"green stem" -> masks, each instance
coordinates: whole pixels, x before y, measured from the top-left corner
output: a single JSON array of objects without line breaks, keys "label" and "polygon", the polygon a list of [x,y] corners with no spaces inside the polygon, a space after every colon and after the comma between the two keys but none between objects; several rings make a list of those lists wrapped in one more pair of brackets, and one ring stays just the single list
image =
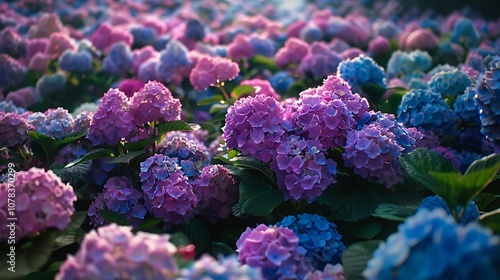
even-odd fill
[{"label": "green stem", "polygon": [[223,95],[226,102],[229,102],[230,100],[230,98],[223,86],[219,83],[218,82],[217,86],[221,91]]}]

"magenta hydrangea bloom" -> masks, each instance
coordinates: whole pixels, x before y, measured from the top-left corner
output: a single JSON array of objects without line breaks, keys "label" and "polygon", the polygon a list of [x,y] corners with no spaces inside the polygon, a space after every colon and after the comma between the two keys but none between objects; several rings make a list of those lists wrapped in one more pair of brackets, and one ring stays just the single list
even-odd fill
[{"label": "magenta hydrangea bloom", "polygon": [[372,54],[377,55],[381,55],[389,51],[390,49],[390,41],[386,38],[382,36],[376,36],[376,37],[372,39],[369,43],[368,47],[368,51]]},{"label": "magenta hydrangea bloom", "polygon": [[31,87],[25,87],[8,93],[5,99],[5,101],[12,101],[16,106],[20,107],[27,108],[37,103],[41,98],[40,94],[38,93],[34,87],[30,86]]},{"label": "magenta hydrangea bloom", "polygon": [[41,53],[36,53],[30,60],[28,66],[29,70],[34,70],[40,72],[44,72],[48,69],[48,65],[49,63],[52,59],[51,55],[44,53],[39,52]]},{"label": "magenta hydrangea bloom", "polygon": [[107,209],[116,213],[121,214],[134,226],[138,226],[144,218],[147,212],[142,198],[143,194],[134,187],[131,180],[129,178],[122,176],[114,177],[107,180],[103,187],[104,188],[103,192],[99,194],[89,207],[88,214],[90,220],[90,224],[96,226],[96,227],[104,224],[104,220],[99,213],[102,209]]},{"label": "magenta hydrangea bloom", "polygon": [[248,80],[244,80],[240,85],[247,85],[251,86],[255,88],[255,92],[251,95],[261,95],[270,96],[279,101],[281,98],[281,96],[275,92],[274,88],[271,85],[269,81],[260,79],[252,79]]},{"label": "magenta hydrangea bloom", "polygon": [[178,163],[177,159],[158,154],[150,157],[140,164],[140,179],[144,193],[145,206],[153,216],[161,218],[166,222],[170,224],[178,224],[187,222],[194,217],[197,201],[192,185],[188,182],[188,178],[181,169],[181,167]]},{"label": "magenta hydrangea bloom", "polygon": [[227,51],[228,57],[235,61],[238,61],[244,58],[249,58],[253,56],[254,54],[254,50],[252,46],[244,34],[238,34],[234,39],[228,46]]},{"label": "magenta hydrangea bloom", "polygon": [[26,55],[25,60],[30,61],[33,56],[37,53],[39,53],[44,52],[47,45],[49,41],[48,38],[36,38],[32,39],[29,39],[27,42],[26,51]]},{"label": "magenta hydrangea bloom", "polygon": [[0,134],[0,146],[11,147],[16,147],[22,145],[27,142],[30,138],[26,133],[34,128],[28,123],[25,115],[20,115],[16,113],[12,112],[8,113],[0,112],[0,131],[3,131]]},{"label": "magenta hydrangea bloom", "polygon": [[231,80],[237,77],[237,76],[240,71],[238,64],[226,58],[218,57],[214,57],[204,56],[198,60],[198,62],[189,75],[189,79],[194,88],[198,90],[202,90],[207,88],[212,85],[228,80]]},{"label": "magenta hydrangea bloom", "polygon": [[331,159],[327,159],[326,149],[316,140],[305,139],[296,135],[291,135],[282,141],[277,147],[275,153],[275,159],[271,163],[271,169],[276,173],[279,189],[283,192],[285,200],[289,200],[298,201],[303,199],[310,203],[316,198],[320,196],[329,185],[336,182],[335,176],[336,172],[336,163]]},{"label": "magenta hydrangea bloom", "polygon": [[117,89],[111,89],[106,93],[105,93],[92,119],[87,137],[95,147],[103,144],[114,145],[126,138],[135,130],[133,123],[133,118],[129,111],[129,101],[125,94]]},{"label": "magenta hydrangea bloom", "polygon": [[[73,205],[76,199],[73,189],[69,184],[64,184],[51,170],[47,171],[37,168],[32,168],[27,171],[20,171],[16,173],[15,181],[11,184],[5,183],[0,183],[0,236],[5,237],[9,236],[9,228],[7,227],[8,217],[17,217],[15,240],[19,240],[36,232],[51,228],[55,228],[62,230],[67,227],[71,220],[71,216],[75,210]],[[8,211],[7,197],[10,192],[9,185],[15,185],[16,203],[15,216],[11,215],[12,212]]]},{"label": "magenta hydrangea bloom", "polygon": [[245,155],[255,157],[264,161],[268,161],[272,158],[277,146],[281,141],[281,138],[285,131],[281,125],[283,118],[284,110],[278,101],[271,97],[263,95],[259,95],[238,99],[233,105],[229,107],[225,120],[225,126],[222,128],[224,140],[228,149],[238,149]]},{"label": "magenta hydrangea bloom", "polygon": [[141,232],[134,234],[131,227],[119,226],[115,224],[111,224],[91,231],[84,237],[79,250],[73,257],[71,254],[61,266],[55,279],[60,280],[95,279],[158,279],[173,280],[179,272],[179,268],[175,259],[175,254],[178,252],[176,246],[170,242],[170,235],[166,234],[156,234]]},{"label": "magenta hydrangea bloom", "polygon": [[98,50],[106,52],[111,48],[111,46],[118,42],[122,42],[128,46],[132,46],[131,45],[133,41],[133,36],[128,32],[112,26],[108,23],[104,21],[99,27],[92,35],[90,38],[90,40],[92,43]]},{"label": "magenta hydrangea bloom", "polygon": [[275,63],[278,68],[285,68],[287,65],[297,63],[295,64],[299,64],[304,57],[308,54],[309,48],[308,44],[302,40],[298,38],[293,37],[288,39],[285,43],[284,47],[278,50],[275,57]]},{"label": "magenta hydrangea bloom", "polygon": [[435,49],[438,45],[439,41],[438,37],[430,30],[425,28],[421,28],[414,31],[405,39],[404,45],[407,49],[416,50],[414,49],[425,50],[431,50]]},{"label": "magenta hydrangea bloom", "polygon": [[44,53],[45,51],[45,53],[50,55],[52,59],[57,59],[64,51],[68,50],[72,51],[76,51],[77,47],[75,43],[73,41],[69,36],[65,34],[60,32],[55,32],[57,33],[52,33],[49,38],[48,44],[45,47]]},{"label": "magenta hydrangea bloom", "polygon": [[298,245],[299,239],[292,230],[285,227],[269,227],[263,224],[259,224],[255,229],[247,228],[236,242],[239,262],[248,266],[262,269],[263,279],[302,279],[308,271],[312,270],[312,266],[306,261],[305,256],[306,250],[302,247]]},{"label": "magenta hydrangea bloom", "polygon": [[130,101],[130,112],[134,119],[136,125],[141,126],[149,122],[157,121],[161,123],[176,120],[180,120],[181,106],[179,99],[173,97],[169,89],[164,86],[163,84],[156,81],[149,81],[143,88],[134,94]]},{"label": "magenta hydrangea bloom", "polygon": [[228,169],[221,165],[210,165],[203,168],[200,175],[194,183],[194,191],[198,198],[197,208],[202,216],[224,219],[229,217],[232,213],[231,207],[237,203],[239,198],[239,188],[235,180],[230,173]]}]

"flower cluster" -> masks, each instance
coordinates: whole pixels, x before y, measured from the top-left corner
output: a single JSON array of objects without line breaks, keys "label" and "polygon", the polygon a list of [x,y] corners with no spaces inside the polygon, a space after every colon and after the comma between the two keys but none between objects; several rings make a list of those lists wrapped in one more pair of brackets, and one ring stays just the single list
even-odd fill
[{"label": "flower cluster", "polygon": [[486,71],[478,75],[477,79],[477,83],[474,89],[475,89],[476,95],[475,96],[479,111],[481,123],[481,131],[486,137],[490,141],[494,142],[495,146],[499,146],[500,141],[499,130],[500,129],[497,120],[500,115],[500,109],[495,105],[499,102],[500,96],[500,88],[498,85],[500,78],[500,56],[495,56]]},{"label": "flower cluster", "polygon": [[62,70],[74,73],[90,72],[92,69],[92,57],[90,53],[85,51],[74,52],[71,50],[66,50],[59,58],[58,63],[59,61],[59,66]]},{"label": "flower cluster", "polygon": [[303,278],[307,271],[311,270],[311,265],[306,261],[305,256],[306,251],[303,247],[299,246],[299,238],[295,235],[293,231],[285,227],[269,227],[263,224],[259,224],[255,229],[247,228],[236,242],[239,262],[255,268],[261,268],[264,279],[288,279]]},{"label": "flower cluster", "polygon": [[10,86],[16,86],[20,84],[24,79],[27,74],[27,70],[25,66],[15,59],[10,56],[6,54],[0,54],[0,71],[2,74],[0,77],[0,88],[6,88]]},{"label": "flower cluster", "polygon": [[103,187],[104,188],[103,192],[99,194],[89,207],[88,214],[90,220],[90,224],[96,226],[96,227],[104,224],[104,218],[98,213],[104,209],[107,209],[116,213],[121,214],[134,226],[138,226],[142,221],[147,211],[142,202],[142,193],[134,188],[132,182],[129,178],[122,176],[117,177],[113,177],[107,180]]},{"label": "flower cluster", "polygon": [[[417,211],[424,208],[430,211],[434,209],[439,208],[444,209],[451,216],[451,212],[449,208],[444,199],[437,195],[435,196],[430,196],[423,199],[422,204],[418,207]],[[477,221],[479,217],[479,210],[476,204],[472,200],[467,206],[460,218],[459,223],[465,225],[471,222]],[[457,213],[460,213],[462,211],[462,207],[457,205],[456,208]]]},{"label": "flower cluster", "polygon": [[178,250],[170,241],[170,237],[167,233],[161,235],[142,232],[134,234],[131,227],[118,226],[114,223],[91,231],[84,238],[78,251],[73,255],[68,256],[67,260],[62,264],[55,279],[59,280],[84,279],[160,279],[173,280],[180,270],[175,259],[175,255]]},{"label": "flower cluster", "polygon": [[235,254],[227,257],[220,257],[216,259],[208,254],[204,254],[187,268],[183,269],[180,276],[175,279],[180,280],[194,280],[215,279],[226,280],[234,279],[245,280],[262,279],[262,274],[259,268],[248,266],[250,265],[241,265],[238,260]]},{"label": "flower cluster", "polygon": [[103,71],[109,74],[121,77],[125,76],[130,69],[132,69],[133,63],[133,57],[129,47],[124,42],[120,42],[113,45],[110,50],[108,55],[104,58],[102,67]]},{"label": "flower cluster", "polygon": [[480,41],[480,35],[474,26],[474,23],[470,19],[466,18],[460,18],[456,20],[450,39],[452,42],[466,45],[468,47],[474,47],[478,45]]},{"label": "flower cluster", "polygon": [[431,211],[422,208],[413,216],[400,225],[397,232],[389,236],[386,242],[382,244],[376,249],[363,274],[368,279],[398,279],[403,276],[409,279],[448,279],[461,278],[468,279],[477,277],[487,279],[493,279],[500,276],[500,256],[498,252],[500,244],[500,238],[492,234],[490,230],[486,229],[475,223],[471,223],[465,226],[458,224],[442,209],[435,209]]},{"label": "flower cluster", "polygon": [[437,73],[432,76],[428,83],[429,85],[429,89],[433,92],[439,93],[443,96],[456,96],[464,93],[466,88],[471,85],[471,81],[465,72],[457,69],[450,71],[442,71]]},{"label": "flower cluster", "polygon": [[178,163],[177,159],[162,155],[157,154],[140,163],[140,179],[144,196],[145,205],[149,212],[156,217],[162,218],[166,222],[172,224],[177,224],[186,222],[195,215],[195,209],[197,201],[192,185],[188,182],[188,178],[181,169],[181,167]]},{"label": "flower cluster", "polygon": [[362,89],[363,85],[372,84],[377,85],[384,88],[386,87],[386,81],[384,69],[378,65],[376,63],[372,58],[364,55],[361,55],[353,59],[344,60],[339,64],[337,72],[337,76],[345,80],[351,87],[353,92],[360,93],[364,93]]},{"label": "flower cluster", "polygon": [[277,227],[281,226],[289,228],[296,234],[299,239],[299,246],[304,247],[307,251],[305,256],[310,259],[313,266],[317,269],[323,270],[326,264],[335,264],[340,263],[340,257],[345,248],[343,242],[341,241],[342,237],[337,230],[337,226],[322,216],[315,214],[309,214],[306,213],[295,216],[287,216],[280,222],[276,224]]},{"label": "flower cluster", "polygon": [[60,107],[56,109],[50,109],[43,113],[38,112],[30,114],[27,120],[30,125],[38,132],[43,135],[53,137],[57,139],[62,139],[66,135],[74,131],[74,120],[67,110]]},{"label": "flower cluster", "polygon": [[201,215],[211,217],[224,219],[230,216],[232,213],[231,207],[235,205],[238,201],[239,195],[239,189],[236,181],[230,173],[228,169],[221,165],[210,165],[203,168],[200,175],[193,184],[195,194],[198,196],[197,210],[199,210]]},{"label": "flower cluster", "polygon": [[14,147],[19,146],[23,144],[31,138],[27,135],[27,131],[32,130],[32,126],[28,123],[24,114],[20,115],[16,113],[12,112],[6,113],[2,111],[0,114],[0,129],[2,132],[0,135],[0,146],[10,147]]},{"label": "flower cluster", "polygon": [[237,77],[237,76],[240,71],[238,64],[233,62],[226,58],[218,57],[202,56],[198,61],[196,65],[192,70],[189,76],[189,79],[194,88],[198,90],[202,90],[207,88],[212,85],[214,85],[227,80],[231,80]]},{"label": "flower cluster", "polygon": [[173,137],[162,142],[161,145],[160,153],[171,158],[177,158],[184,174],[190,178],[198,176],[203,168],[209,164],[211,157],[205,145],[199,141],[193,139],[191,140],[185,137]]},{"label": "flower cluster", "polygon": [[342,60],[340,56],[329,48],[324,42],[315,42],[311,44],[309,52],[303,57],[300,63],[298,70],[301,75],[305,76],[309,73],[311,73],[314,79],[319,80],[324,78],[334,73],[337,69]]},{"label": "flower cluster", "polygon": [[104,23],[100,24],[99,28],[91,35],[90,40],[92,44],[96,48],[101,51],[108,52],[112,46],[119,42],[123,42],[125,45],[129,46],[133,43],[133,38],[131,34],[125,31],[118,28],[112,26],[108,23],[104,22]]},{"label": "flower cluster", "polygon": [[0,236],[5,237],[9,236],[7,224],[7,219],[10,215],[8,211],[7,196],[11,193],[9,186],[11,184],[15,186],[16,198],[16,210],[15,214],[18,220],[16,224],[16,233],[15,238],[18,240],[37,232],[51,228],[65,229],[71,221],[71,217],[75,210],[73,205],[76,199],[72,186],[62,183],[60,179],[51,170],[47,171],[37,168],[32,168],[27,171],[23,171],[17,172],[13,183],[9,183],[5,182],[0,184],[0,211],[1,221]]},{"label": "flower cluster", "polygon": [[27,108],[35,104],[40,101],[41,97],[39,92],[32,86],[27,87],[21,88],[15,91],[12,91],[8,93],[5,99],[6,102],[11,102],[17,106],[25,108]]},{"label": "flower cluster", "polygon": [[463,94],[459,95],[456,99],[453,106],[453,111],[463,122],[467,124],[476,126],[480,126],[479,110],[477,109],[475,97],[476,93],[472,87],[468,87]]},{"label": "flower cluster", "polygon": [[88,147],[85,146],[78,143],[71,143],[71,144],[64,146],[59,152],[55,158],[54,162],[63,166],[74,160],[83,156],[84,154],[88,152]]},{"label": "flower cluster", "polygon": [[432,62],[432,58],[427,52],[419,51],[414,51],[409,53],[397,50],[393,52],[388,62],[387,68],[386,70],[388,78],[402,78],[407,75],[413,72],[423,72],[427,70],[431,67]]},{"label": "flower cluster", "polygon": [[62,71],[60,71],[53,74],[45,74],[37,81],[36,85],[36,89],[40,94],[42,98],[47,98],[61,92],[65,90],[66,86],[66,77]]},{"label": "flower cluster", "polygon": [[299,64],[301,61],[307,54],[309,50],[309,45],[305,42],[298,38],[292,37],[287,40],[282,48],[277,51],[275,58],[276,66],[280,68],[284,68],[291,64]]},{"label": "flower cluster", "polygon": [[170,82],[175,81],[179,79],[179,74],[184,68],[191,67],[192,61],[188,55],[188,51],[186,47],[180,42],[173,40],[166,45],[164,50],[161,51],[160,55],[159,62],[156,67],[155,71],[161,81]]}]

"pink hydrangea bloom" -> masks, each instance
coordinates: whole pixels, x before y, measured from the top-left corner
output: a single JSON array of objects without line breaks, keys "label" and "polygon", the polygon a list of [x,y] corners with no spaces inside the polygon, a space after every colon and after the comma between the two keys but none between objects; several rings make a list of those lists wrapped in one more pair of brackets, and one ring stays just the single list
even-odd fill
[{"label": "pink hydrangea bloom", "polygon": [[104,21],[95,32],[91,35],[90,40],[95,47],[99,50],[106,52],[111,48],[111,46],[118,42],[124,42],[127,46],[131,46],[133,40],[133,36],[128,32],[112,26],[108,23]]},{"label": "pink hydrangea bloom", "polygon": [[49,41],[48,38],[36,38],[32,39],[27,40],[27,53],[25,58],[28,62],[36,53],[40,52],[44,52],[47,45]]},{"label": "pink hydrangea bloom", "polygon": [[228,57],[235,61],[238,61],[244,58],[249,58],[253,56],[254,55],[254,51],[252,46],[249,42],[245,35],[239,34],[234,38],[234,40],[228,46]]},{"label": "pink hydrangea bloom", "polygon": [[131,97],[137,92],[144,87],[145,84],[142,81],[133,79],[123,79],[119,84],[118,89],[123,92],[124,92],[127,97]]},{"label": "pink hydrangea bloom", "polygon": [[0,146],[15,147],[23,144],[30,139],[27,134],[27,131],[32,130],[32,126],[28,123],[26,118],[26,114],[19,115],[13,112],[8,113],[0,112],[0,129],[3,133],[0,133]]},{"label": "pink hydrangea bloom", "polygon": [[412,50],[416,49],[423,50],[431,50],[437,47],[439,42],[438,38],[431,30],[427,29],[417,29],[409,34],[405,41],[405,47]]},{"label": "pink hydrangea bloom", "polygon": [[293,37],[288,39],[285,43],[284,47],[278,50],[275,57],[276,66],[280,68],[284,68],[289,64],[298,63],[306,56],[309,50],[309,45],[305,42],[298,38]]},{"label": "pink hydrangea bloom", "polygon": [[44,52],[49,55],[54,59],[58,58],[65,50],[69,50],[76,51],[77,47],[75,43],[73,41],[69,36],[65,34],[60,32],[55,32],[57,33],[52,33],[49,38],[48,44],[46,46]]},{"label": "pink hydrangea bloom", "polygon": [[51,55],[45,53],[39,52],[38,51],[30,60],[28,66],[29,69],[41,72],[45,72],[48,68],[49,63],[52,59]]},{"label": "pink hydrangea bloom", "polygon": [[369,42],[368,51],[371,53],[375,55],[381,55],[389,51],[390,49],[390,43],[388,39],[382,36],[378,36],[374,38]]},{"label": "pink hydrangea bloom", "polygon": [[66,32],[60,19],[57,14],[50,14],[44,14],[40,19],[37,24],[31,26],[28,32],[28,38],[48,38],[52,33],[61,32]]},{"label": "pink hydrangea bloom", "polygon": [[24,87],[26,88],[22,88],[15,91],[9,92],[5,99],[5,101],[12,101],[16,106],[21,107],[27,108],[37,103],[40,99],[40,94],[36,91],[34,87]]},{"label": "pink hydrangea bloom", "polygon": [[228,80],[236,78],[240,70],[238,64],[226,58],[218,57],[211,57],[205,56],[200,59],[189,75],[189,79],[194,88],[198,90],[202,90],[207,88],[212,85]]}]

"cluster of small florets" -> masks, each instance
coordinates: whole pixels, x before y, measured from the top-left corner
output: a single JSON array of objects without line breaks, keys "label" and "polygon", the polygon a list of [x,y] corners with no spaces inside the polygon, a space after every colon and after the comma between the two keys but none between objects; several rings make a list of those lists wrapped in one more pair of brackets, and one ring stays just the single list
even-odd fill
[{"label": "cluster of small florets", "polygon": [[0,112],[0,129],[2,132],[0,135],[0,146],[10,147],[14,147],[22,145],[26,143],[30,139],[26,132],[33,129],[31,125],[28,122],[25,114],[20,115],[16,113],[12,112],[8,113]]},{"label": "cluster of small florets", "polygon": [[154,72],[156,72],[160,80],[166,82],[176,82],[179,78],[179,72],[186,68],[191,67],[192,61],[189,57],[188,53],[188,49],[181,43],[172,39],[165,47],[165,49],[161,51],[160,55],[159,62],[155,67]]},{"label": "cluster of small florets", "polygon": [[285,68],[291,64],[299,64],[301,61],[307,54],[309,50],[309,45],[305,42],[298,38],[292,37],[287,40],[282,48],[277,51],[275,58],[276,66],[280,68]]},{"label": "cluster of small florets", "polygon": [[306,250],[298,244],[299,239],[292,230],[285,227],[268,226],[261,224],[254,229],[248,228],[241,235],[236,243],[239,263],[248,265],[248,266],[261,269],[264,279],[298,279],[303,278],[308,271],[312,270],[312,266],[307,261],[305,257]]},{"label": "cluster of small florets", "polygon": [[466,279],[475,278],[497,278],[500,274],[500,258],[498,251],[500,244],[500,239],[489,230],[476,223],[471,223],[464,226],[457,223],[444,209],[438,208],[431,211],[424,209],[420,209],[417,214],[409,218],[398,227],[398,231],[392,235],[376,249],[363,274],[368,279],[397,279],[398,277],[411,275],[413,279],[447,279],[462,278]]},{"label": "cluster of small florets", "polygon": [[118,226],[114,223],[91,231],[84,238],[78,251],[73,255],[68,256],[67,260],[62,264],[55,279],[59,280],[82,279],[159,279],[174,280],[180,271],[174,255],[178,252],[175,245],[170,242],[170,237],[167,233],[161,235],[142,232],[134,234],[131,227]]},{"label": "cluster of small florets", "polygon": [[203,254],[199,259],[192,263],[189,267],[182,270],[180,275],[176,280],[192,280],[215,279],[232,279],[247,280],[262,279],[262,275],[261,270],[257,267],[252,267],[248,265],[243,265],[238,262],[236,255],[233,255],[226,257],[221,256],[217,259],[207,254]]},{"label": "cluster of small florets", "polygon": [[353,92],[359,93],[363,93],[362,86],[369,84],[374,84],[384,88],[386,87],[386,81],[384,69],[378,65],[376,63],[373,59],[365,55],[361,55],[351,60],[352,59],[348,59],[341,62],[338,67],[337,75],[343,79],[348,82],[351,87]]},{"label": "cluster of small florets", "polygon": [[198,176],[203,168],[209,164],[211,159],[210,155],[205,145],[197,140],[193,140],[183,137],[173,137],[167,141],[163,141],[160,153],[171,158],[177,158],[180,166],[182,167],[184,174],[190,178]]},{"label": "cluster of small florets", "polygon": [[308,75],[310,73],[315,80],[320,80],[335,72],[339,66],[343,59],[335,52],[330,49],[326,43],[322,42],[313,42],[310,47],[310,51],[302,59],[298,69],[299,73],[304,76]]},{"label": "cluster of small florets", "polygon": [[420,51],[414,51],[409,53],[397,50],[391,54],[391,58],[389,59],[386,71],[388,78],[402,78],[409,74],[416,72],[422,73],[429,69],[432,63],[432,59],[430,55],[426,52]]},{"label": "cluster of small florets", "polygon": [[59,58],[58,62],[60,67],[62,70],[74,73],[79,73],[90,72],[92,69],[92,57],[90,53],[86,51],[81,51],[75,52],[71,50],[66,50]]},{"label": "cluster of small florets", "polygon": [[29,116],[27,121],[36,131],[43,135],[49,136],[58,139],[62,139],[66,135],[74,131],[74,121],[73,117],[69,114],[67,110],[62,108],[58,108],[56,109],[50,109],[42,113],[39,112],[33,113]]},{"label": "cluster of small florets", "polygon": [[433,92],[439,93],[443,96],[449,96],[454,97],[458,95],[463,94],[466,88],[471,85],[471,81],[465,72],[455,69],[451,71],[442,71],[437,73],[432,76],[428,83],[429,85],[429,89]]},{"label": "cluster of small florets", "polygon": [[123,42],[118,42],[112,46],[108,55],[104,58],[102,68],[104,72],[113,75],[121,77],[125,76],[130,69],[132,69],[133,63],[133,58],[132,53],[129,46],[128,46]]},{"label": "cluster of small florets", "polygon": [[453,112],[461,119],[463,124],[475,126],[480,126],[479,110],[478,109],[475,98],[476,92],[472,87],[468,87],[463,94],[459,95],[455,101],[453,107]]},{"label": "cluster of small florets", "polygon": [[189,76],[189,79],[194,88],[198,90],[202,90],[207,88],[212,85],[215,85],[224,81],[231,80],[237,77],[240,70],[238,64],[226,58],[218,57],[202,56],[198,61],[194,68],[192,70]]},{"label": "cluster of small florets", "polygon": [[[430,211],[434,209],[439,208],[444,209],[451,216],[451,211],[444,199],[437,195],[435,196],[430,196],[423,199],[422,204],[418,207],[417,211],[424,208]],[[465,225],[469,223],[477,221],[479,217],[479,210],[476,204],[471,200],[463,212],[460,218],[459,223]],[[462,211],[462,207],[457,205],[455,208],[457,214]]]},{"label": "cluster of small florets", "polygon": [[62,183],[61,179],[52,172],[37,168],[32,168],[27,171],[21,171],[16,173],[14,182],[9,183],[5,182],[0,184],[0,214],[1,220],[0,237],[5,238],[9,236],[7,224],[8,218],[13,216],[12,211],[8,211],[8,201],[7,197],[11,192],[11,185],[15,186],[16,202],[15,215],[17,222],[15,228],[16,233],[15,238],[19,240],[25,237],[50,228],[65,229],[71,221],[71,217],[75,210],[73,205],[76,199],[72,186]]},{"label": "cluster of small florets", "polygon": [[315,214],[308,214],[304,213],[297,216],[287,216],[280,222],[276,224],[277,227],[281,226],[289,228],[296,234],[299,239],[299,246],[304,247],[307,251],[305,255],[311,262],[315,269],[323,270],[326,264],[335,264],[340,263],[340,257],[345,248],[343,242],[341,241],[342,237],[337,230],[337,226],[322,216]]}]

